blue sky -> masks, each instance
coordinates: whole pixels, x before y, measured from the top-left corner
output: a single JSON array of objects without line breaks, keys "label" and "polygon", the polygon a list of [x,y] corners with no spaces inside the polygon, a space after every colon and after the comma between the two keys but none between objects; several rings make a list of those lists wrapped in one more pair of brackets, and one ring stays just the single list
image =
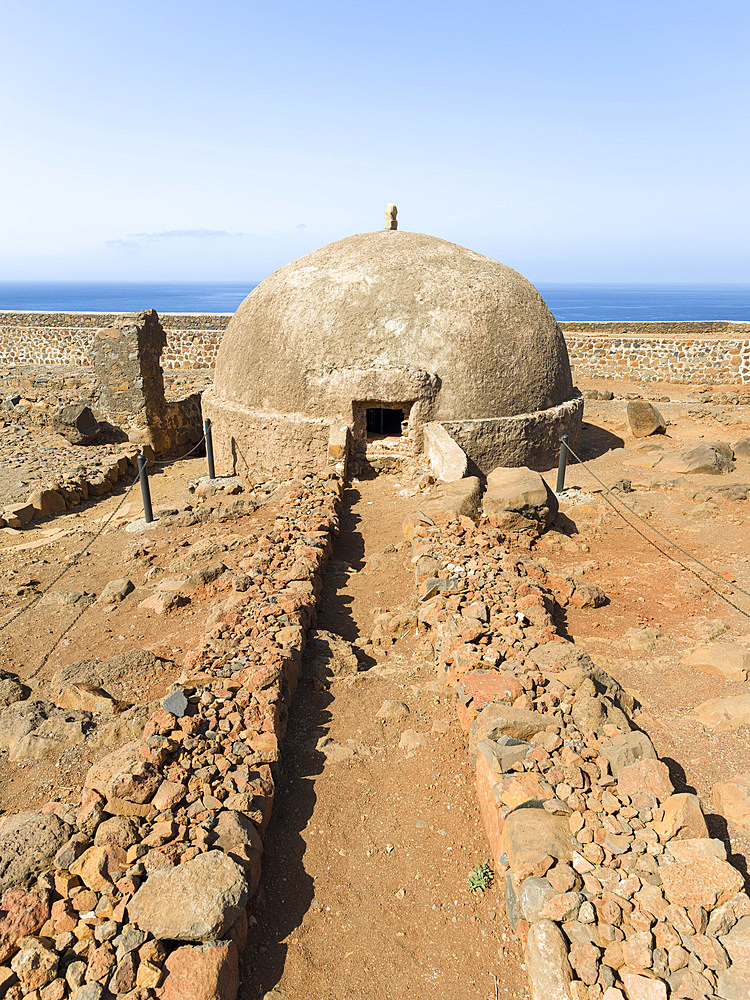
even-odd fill
[{"label": "blue sky", "polygon": [[401,229],[432,233],[497,258],[536,281],[750,282],[750,140],[747,68],[750,10],[746,2],[527,0],[483,2],[287,2],[128,0],[118,4],[77,0],[3,0],[0,11],[3,28],[0,183],[0,278],[7,280],[258,280],[287,261],[354,232],[382,228],[385,203],[397,202]]}]

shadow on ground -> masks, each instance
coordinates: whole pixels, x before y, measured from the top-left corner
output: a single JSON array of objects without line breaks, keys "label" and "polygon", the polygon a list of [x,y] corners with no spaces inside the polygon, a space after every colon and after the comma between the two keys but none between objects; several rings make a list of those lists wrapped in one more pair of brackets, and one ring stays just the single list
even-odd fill
[{"label": "shadow on ground", "polygon": [[[314,883],[305,870],[304,859],[306,844],[302,834],[308,825],[316,804],[315,779],[323,770],[326,756],[316,748],[320,738],[327,734],[331,716],[328,710],[332,697],[329,692],[302,680],[291,707],[287,730],[283,743],[283,765],[272,816],[266,836],[261,885],[252,909],[256,924],[251,926],[244,955],[240,1000],[260,1000],[279,983],[283,974],[288,949],[287,938],[302,922],[315,897]],[[364,568],[364,541],[357,529],[360,518],[352,509],[361,496],[355,487],[348,487],[344,493],[339,534],[334,544],[332,557],[326,569],[315,626],[334,632],[351,642],[356,642],[359,632],[350,607],[352,599],[344,592],[349,575]]]},{"label": "shadow on ground", "polygon": [[332,698],[327,692],[314,690],[309,684],[302,684],[291,708],[284,744],[284,768],[279,782],[271,820],[265,839],[261,885],[251,911],[256,922],[250,929],[242,964],[244,969],[239,1000],[259,1000],[279,982],[283,974],[288,946],[285,939],[302,923],[305,914],[313,902],[315,893],[313,881],[305,871],[304,860],[306,845],[301,833],[307,826],[316,804],[315,778],[323,771],[325,755],[316,749],[317,742],[327,731],[330,714],[326,709]]},{"label": "shadow on ground", "polygon": [[624,447],[624,439],[599,426],[583,421],[577,452],[584,461],[595,459],[612,450]]},{"label": "shadow on ground", "polygon": [[359,491],[350,485],[344,492],[340,524],[340,532],[334,544],[332,557],[325,573],[321,597],[319,601],[316,624],[318,628],[333,632],[350,642],[356,643],[359,637],[359,629],[351,613],[352,598],[344,592],[349,575],[363,569],[365,548],[363,537],[357,529],[360,519],[353,508],[361,498]]}]

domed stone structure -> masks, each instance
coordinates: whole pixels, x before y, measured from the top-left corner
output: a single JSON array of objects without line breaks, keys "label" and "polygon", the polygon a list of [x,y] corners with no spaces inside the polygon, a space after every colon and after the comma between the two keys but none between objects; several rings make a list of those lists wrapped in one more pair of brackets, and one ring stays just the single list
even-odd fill
[{"label": "domed stone structure", "polygon": [[584,404],[573,386],[566,346],[560,328],[536,289],[518,273],[491,259],[431,236],[388,229],[341,239],[283,267],[260,283],[239,307],[226,330],[219,350],[213,387],[204,396],[204,411],[212,420],[218,468],[224,471],[248,471],[282,477],[323,468],[329,459],[329,443],[349,436],[360,449],[370,429],[402,434],[415,452],[424,447],[425,430],[442,425],[481,472],[500,464],[545,468],[554,463],[562,433],[577,437]]}]

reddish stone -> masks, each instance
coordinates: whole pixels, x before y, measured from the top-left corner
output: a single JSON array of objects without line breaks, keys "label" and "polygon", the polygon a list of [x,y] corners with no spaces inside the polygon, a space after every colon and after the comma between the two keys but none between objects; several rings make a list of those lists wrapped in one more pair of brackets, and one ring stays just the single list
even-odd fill
[{"label": "reddish stone", "polygon": [[151,736],[165,734],[173,730],[176,722],[175,716],[171,713],[163,709],[159,709],[149,718],[144,727],[143,734],[143,738],[146,739]]},{"label": "reddish stone", "polygon": [[709,834],[703,814],[698,796],[690,793],[677,793],[662,801],[661,806],[663,813],[663,819],[652,824],[662,843],[676,837],[681,839],[708,838]]},{"label": "reddish stone", "polygon": [[119,873],[127,868],[126,855],[122,848],[116,845],[92,847],[87,850],[70,867],[71,874],[78,875],[87,887],[94,891],[99,891],[109,884],[115,882]]},{"label": "reddish stone", "polygon": [[116,969],[111,978],[109,985],[110,991],[118,995],[128,993],[136,987],[136,975],[138,964],[137,952],[132,951],[124,955],[117,965]]},{"label": "reddish stone", "polygon": [[234,942],[178,947],[165,961],[166,978],[161,991],[162,1000],[236,1000],[239,984],[237,947]]},{"label": "reddish stone", "polygon": [[539,918],[548,919],[558,922],[575,919],[581,905],[585,900],[585,896],[580,893],[574,891],[559,894],[553,897],[544,904],[539,912]]},{"label": "reddish stone", "polygon": [[89,954],[88,965],[86,973],[86,981],[89,982],[95,981],[100,982],[106,981],[110,971],[115,964],[115,956],[113,948],[109,942],[105,942],[97,947],[92,948]]},{"label": "reddish stone", "polygon": [[476,780],[477,796],[481,814],[487,838],[496,867],[501,871],[503,867],[499,859],[504,852],[502,844],[502,835],[504,819],[499,798],[497,792],[497,775],[492,772],[482,753],[477,755],[476,768]]},{"label": "reddish stone", "polygon": [[61,933],[74,930],[78,922],[78,918],[71,904],[68,900],[58,900],[52,905],[51,918],[54,922],[54,934],[61,934]]},{"label": "reddish stone", "polygon": [[668,995],[666,986],[662,981],[626,972],[622,977],[626,995],[629,1000],[667,1000]]},{"label": "reddish stone", "polygon": [[88,790],[83,799],[82,804],[77,813],[76,819],[76,823],[79,829],[86,829],[90,826],[96,825],[103,812],[104,798],[99,792],[92,790]]},{"label": "reddish stone", "polygon": [[502,776],[499,780],[498,792],[502,803],[510,809],[514,809],[526,802],[533,800],[544,800],[552,797],[554,793],[548,782],[541,775],[530,773],[520,773],[510,776]]},{"label": "reddish stone", "polygon": [[488,704],[497,701],[506,701],[510,704],[523,694],[523,690],[518,680],[510,675],[502,672],[473,670],[465,674],[456,687],[459,695],[457,706],[458,717],[463,728],[467,733],[477,713]]},{"label": "reddish stone", "polygon": [[22,888],[14,888],[6,891],[0,901],[0,963],[6,962],[15,951],[16,942],[23,937],[35,935],[50,917],[51,913],[48,893],[44,890],[37,888],[26,890]]},{"label": "reddish stone", "polygon": [[686,862],[662,865],[659,870],[663,880],[663,892],[670,903],[683,907],[700,906],[707,910],[711,910],[735,896],[743,886],[743,877],[730,863],[715,857],[705,857]]},{"label": "reddish stone", "polygon": [[674,791],[669,775],[669,769],[662,761],[647,758],[638,761],[620,769],[617,775],[618,789],[620,794],[634,795],[640,792],[646,792],[661,801],[672,795]]},{"label": "reddish stone", "polygon": [[58,978],[40,990],[40,1000],[63,1000],[67,995],[67,984],[65,978]]},{"label": "reddish stone", "polygon": [[26,993],[42,988],[53,981],[57,976],[59,957],[48,940],[34,937],[28,937],[23,940],[23,945],[11,961],[11,968],[18,978],[19,982]]}]

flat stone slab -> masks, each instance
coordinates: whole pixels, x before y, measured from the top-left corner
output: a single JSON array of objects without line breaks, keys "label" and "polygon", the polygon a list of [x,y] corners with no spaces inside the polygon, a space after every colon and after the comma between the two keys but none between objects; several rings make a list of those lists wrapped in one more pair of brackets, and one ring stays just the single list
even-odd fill
[{"label": "flat stone slab", "polygon": [[209,941],[223,938],[238,918],[248,899],[247,877],[242,867],[221,851],[209,851],[173,868],[154,871],[133,897],[128,906],[129,919],[141,929],[148,932],[158,939],[186,941]]},{"label": "flat stone slab", "polygon": [[743,773],[735,776],[726,781],[717,783],[713,787],[713,797],[717,811],[731,824],[736,827],[746,836],[750,836],[750,773]]},{"label": "flat stone slab", "polygon": [[698,706],[694,711],[694,715],[701,724],[708,729],[723,732],[734,730],[743,725],[750,724],[750,694],[732,697],[711,699]]}]

